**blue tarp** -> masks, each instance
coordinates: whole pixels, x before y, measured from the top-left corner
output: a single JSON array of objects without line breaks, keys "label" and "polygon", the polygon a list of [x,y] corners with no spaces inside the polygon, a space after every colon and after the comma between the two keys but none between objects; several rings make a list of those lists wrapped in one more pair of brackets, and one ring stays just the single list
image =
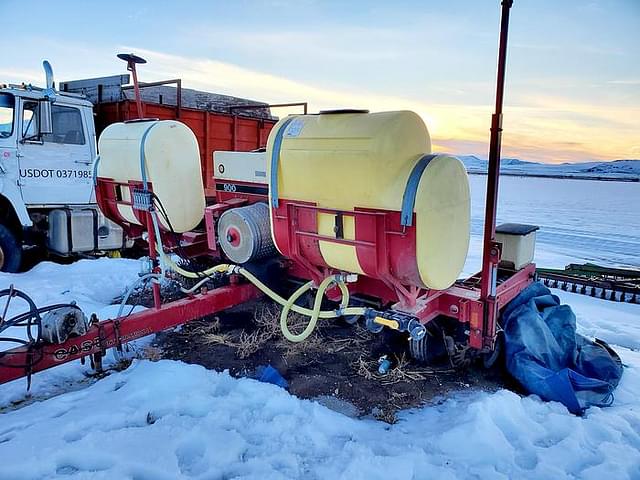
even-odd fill
[{"label": "blue tarp", "polygon": [[622,375],[622,367],[619,357],[607,344],[599,340],[592,341],[576,333],[576,316],[568,305],[560,305],[560,299],[541,283],[537,281],[519,294],[503,311],[501,321],[505,336],[506,367],[510,374],[518,380],[523,387],[531,393],[539,395],[544,400],[562,402],[572,413],[579,414],[591,405],[608,406],[613,402],[613,392]]},{"label": "blue tarp", "polygon": [[255,378],[260,381],[266,383],[270,383],[278,386],[287,390],[289,387],[288,383],[285,378],[281,375],[279,371],[270,365],[262,365],[257,368],[255,374]]}]

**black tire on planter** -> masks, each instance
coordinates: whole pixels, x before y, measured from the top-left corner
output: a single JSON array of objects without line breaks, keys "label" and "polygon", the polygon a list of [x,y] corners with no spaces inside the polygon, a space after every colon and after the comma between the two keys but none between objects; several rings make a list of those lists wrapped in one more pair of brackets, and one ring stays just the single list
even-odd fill
[{"label": "black tire on planter", "polygon": [[427,341],[424,337],[423,339],[419,340],[410,339],[410,354],[413,359],[423,363],[427,363],[429,357],[427,347]]},{"label": "black tire on planter", "polygon": [[409,346],[411,357],[415,360],[424,364],[431,365],[435,365],[444,361],[447,357],[447,352],[442,331],[440,331],[438,327],[434,328],[429,325],[425,336],[419,340],[410,339]]},{"label": "black tire on planter", "polygon": [[505,340],[504,331],[499,331],[496,338],[494,350],[492,352],[486,353],[482,355],[482,361],[484,369],[491,369],[494,365],[499,364],[504,361]]},{"label": "black tire on planter", "polygon": [[12,273],[18,272],[22,259],[22,249],[21,244],[14,234],[9,229],[3,225],[0,225],[0,257],[2,264],[0,267],[0,271]]}]

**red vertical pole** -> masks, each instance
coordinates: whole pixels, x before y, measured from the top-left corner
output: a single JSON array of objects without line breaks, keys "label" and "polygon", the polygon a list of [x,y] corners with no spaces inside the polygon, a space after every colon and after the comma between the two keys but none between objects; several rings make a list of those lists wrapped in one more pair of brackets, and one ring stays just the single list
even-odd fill
[{"label": "red vertical pole", "polygon": [[136,69],[135,62],[130,60],[128,63],[128,68],[132,73],[133,80],[134,86],[134,92],[137,108],[138,118],[143,118],[142,104],[140,94],[138,81]]},{"label": "red vertical pole", "polygon": [[501,20],[497,74],[495,111],[492,116],[486,198],[481,286],[481,297],[485,306],[483,328],[483,335],[485,339],[485,347],[493,348],[493,344],[495,339],[497,314],[496,295],[497,270],[500,257],[500,248],[495,239],[495,235],[500,166],[502,125],[502,112],[504,92],[509,18],[510,9],[513,4],[513,0],[502,0]]},{"label": "red vertical pole", "polygon": [[135,98],[137,109],[137,114],[138,118],[142,119],[144,115],[143,109],[143,105],[141,99],[138,80],[136,68],[136,64],[138,63],[142,64],[146,63],[146,60],[131,53],[121,53],[116,55],[120,59],[127,62],[127,70],[132,72],[134,91]]}]

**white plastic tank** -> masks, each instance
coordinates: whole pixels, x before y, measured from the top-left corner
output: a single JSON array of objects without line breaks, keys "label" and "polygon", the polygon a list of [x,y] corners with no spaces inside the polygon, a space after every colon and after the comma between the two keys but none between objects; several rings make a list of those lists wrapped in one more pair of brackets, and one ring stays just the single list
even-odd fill
[{"label": "white plastic tank", "polygon": [[[171,120],[143,120],[130,122],[112,124],[105,129],[99,139],[98,146],[100,159],[97,166],[97,177],[111,179],[118,182],[143,181],[143,170],[140,156],[144,154],[144,169],[150,189],[156,194],[163,206],[174,231],[180,233],[191,230],[201,222],[204,214],[205,202],[199,147],[194,133],[183,123]],[[119,212],[129,222],[139,224],[130,205],[118,205]],[[128,188],[121,188],[122,201],[131,201]],[[167,222],[159,215],[160,222],[165,229],[169,229]]]}]

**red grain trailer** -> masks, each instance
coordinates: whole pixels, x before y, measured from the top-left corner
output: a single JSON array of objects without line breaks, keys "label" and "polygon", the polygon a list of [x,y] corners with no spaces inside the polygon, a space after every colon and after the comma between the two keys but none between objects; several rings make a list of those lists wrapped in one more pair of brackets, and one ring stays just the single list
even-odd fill
[{"label": "red grain trailer", "polygon": [[[213,153],[218,150],[233,151],[251,151],[265,147],[270,130],[278,119],[271,114],[271,107],[281,107],[300,106],[305,114],[307,110],[307,103],[298,103],[273,105],[241,98],[182,88],[181,80],[174,79],[155,83],[140,83],[143,117],[165,120],[178,120],[189,126],[196,136],[199,144],[205,193],[209,204],[213,202],[216,195],[215,190],[213,166]],[[115,75],[115,76],[65,82],[61,83],[60,90],[83,94],[94,103],[95,123],[97,137],[110,124],[139,118],[132,85],[128,87],[129,75]]]}]

